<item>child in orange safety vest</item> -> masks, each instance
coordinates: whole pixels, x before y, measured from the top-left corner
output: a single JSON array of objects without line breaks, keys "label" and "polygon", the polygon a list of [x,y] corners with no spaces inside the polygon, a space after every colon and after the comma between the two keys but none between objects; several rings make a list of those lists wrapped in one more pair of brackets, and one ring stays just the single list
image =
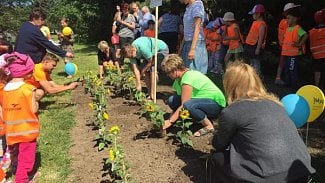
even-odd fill
[{"label": "child in orange safety vest", "polygon": [[308,34],[298,25],[298,21],[300,17],[300,11],[299,7],[296,7],[289,10],[288,9],[287,16],[287,22],[289,27],[287,29],[284,35],[283,45],[282,46],[281,55],[283,56],[284,62],[284,68],[286,79],[285,83],[286,82],[290,87],[294,89],[298,89],[298,68],[297,70],[298,63],[301,59],[301,55],[305,53],[305,43],[308,38]]},{"label": "child in orange safety vest", "polygon": [[242,56],[243,51],[243,47],[242,43],[243,43],[242,37],[239,26],[238,25],[236,22],[234,15],[234,13],[230,12],[226,12],[224,15],[223,19],[225,23],[226,27],[226,29],[223,34],[223,42],[224,42],[229,45],[226,56],[225,56],[224,60],[226,65],[232,59],[237,60],[241,58]]},{"label": "child in orange safety vest", "polygon": [[206,27],[205,38],[206,36],[206,45],[208,53],[208,71],[212,71],[213,68],[217,67],[218,53],[218,51],[220,48],[220,42],[221,38],[216,29],[213,25],[214,23],[214,21],[210,21]]},{"label": "child in orange safety vest", "polygon": [[36,150],[36,142],[40,129],[40,124],[37,113],[38,109],[38,104],[36,100],[35,93],[36,88],[30,84],[26,84],[24,80],[31,77],[34,67],[34,63],[30,57],[16,52],[14,52],[5,56],[5,60],[8,64],[3,67],[9,73],[12,78],[5,86],[3,90],[2,111],[3,117],[3,121],[5,125],[5,135],[7,144],[11,150],[14,149],[18,149],[18,161],[14,183],[26,183],[30,181],[28,175],[32,172],[35,160]]},{"label": "child in orange safety vest", "polygon": [[148,30],[147,28],[144,32],[144,34],[146,37],[150,37],[155,38],[155,22],[153,20],[149,20],[147,24],[148,24]]},{"label": "child in orange safety vest", "polygon": [[322,72],[324,76],[325,68],[325,7],[324,9],[317,11],[314,15],[314,19],[317,26],[309,31],[310,43],[310,48],[314,62],[314,76],[315,84],[316,86],[320,86],[320,82],[321,74]]},{"label": "child in orange safety vest", "polygon": [[248,58],[250,62],[250,64],[259,74],[260,72],[260,63],[265,46],[267,31],[267,26],[264,20],[264,16],[265,10],[264,6],[262,4],[258,4],[254,6],[254,8],[249,12],[253,17],[254,21],[251,26],[248,34],[246,38],[245,47],[245,53]]},{"label": "child in orange safety vest", "polygon": [[[278,41],[280,48],[281,51],[283,43],[284,37],[284,35],[288,27],[288,25],[286,17],[286,12],[293,8],[295,8],[300,6],[302,5],[296,5],[293,3],[287,3],[284,7],[283,11],[283,15],[284,17],[280,22],[278,26]],[[275,84],[282,85],[286,84],[285,83],[281,78],[282,72],[284,65],[284,59],[282,55],[280,55],[280,57],[278,65],[277,72],[275,80]]]}]

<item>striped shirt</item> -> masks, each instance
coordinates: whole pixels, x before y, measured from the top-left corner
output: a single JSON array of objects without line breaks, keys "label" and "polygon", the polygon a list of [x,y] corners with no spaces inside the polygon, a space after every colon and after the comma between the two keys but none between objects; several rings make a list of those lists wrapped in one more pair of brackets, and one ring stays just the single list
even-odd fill
[{"label": "striped shirt", "polygon": [[[128,38],[134,38],[134,34],[132,29],[131,29],[125,25],[121,25],[121,27],[119,33],[118,33],[120,37],[126,38],[130,37]],[[123,20],[124,21],[130,24],[130,23],[134,23],[136,22],[135,18],[132,14],[128,14],[128,17]]]},{"label": "striped shirt", "polygon": [[161,17],[162,21],[159,27],[159,33],[168,32],[179,32],[179,25],[181,24],[181,20],[180,16],[175,14],[170,13],[166,13]]},{"label": "striped shirt", "polygon": [[198,40],[204,40],[204,35],[202,27],[203,25],[204,17],[205,11],[204,13],[204,8],[203,4],[201,0],[196,0],[195,2],[187,6],[184,15],[183,19],[184,27],[184,37],[185,41],[190,41],[193,39],[194,31],[194,18],[200,18],[201,20],[200,32],[198,38]]}]

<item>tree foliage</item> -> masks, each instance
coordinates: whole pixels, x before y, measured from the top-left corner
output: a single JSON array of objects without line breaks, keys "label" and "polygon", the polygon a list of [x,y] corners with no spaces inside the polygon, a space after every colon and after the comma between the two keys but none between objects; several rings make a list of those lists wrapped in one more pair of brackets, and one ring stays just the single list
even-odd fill
[{"label": "tree foliage", "polygon": [[[17,32],[22,22],[28,20],[29,13],[32,7],[41,7],[47,14],[47,23],[51,30],[59,31],[61,29],[60,24],[60,20],[63,16],[69,18],[69,23],[75,33],[85,39],[97,41],[103,39],[108,40],[111,33],[111,27],[116,5],[121,4],[123,0],[0,0],[0,28],[14,34]],[[264,4],[267,10],[266,17],[269,27],[269,33],[275,38],[277,22],[281,19],[283,6],[290,1],[284,0],[274,0],[270,1],[264,0],[202,0],[205,2],[205,6],[211,17],[223,16],[226,11],[233,11],[242,28],[244,33],[248,31],[252,18],[247,13],[255,4],[260,3]],[[295,0],[290,2],[303,5],[303,15],[302,24],[307,31],[313,24],[313,13],[325,6],[325,2],[322,0]],[[177,6],[182,12],[185,6],[181,6],[178,0],[163,0],[163,5],[160,9],[160,15],[164,12],[168,10],[169,6]],[[145,5],[149,5],[150,0],[141,0],[141,6]],[[124,2],[130,3],[133,0],[124,0]]]}]

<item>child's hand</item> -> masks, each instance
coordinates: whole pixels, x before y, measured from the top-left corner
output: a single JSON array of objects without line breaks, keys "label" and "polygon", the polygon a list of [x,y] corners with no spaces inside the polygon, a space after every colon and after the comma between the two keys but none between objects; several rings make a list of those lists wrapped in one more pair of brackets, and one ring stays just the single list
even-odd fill
[{"label": "child's hand", "polygon": [[260,49],[256,49],[255,51],[255,55],[259,55],[260,53]]},{"label": "child's hand", "polygon": [[120,10],[120,6],[117,5],[116,8],[119,13]]}]

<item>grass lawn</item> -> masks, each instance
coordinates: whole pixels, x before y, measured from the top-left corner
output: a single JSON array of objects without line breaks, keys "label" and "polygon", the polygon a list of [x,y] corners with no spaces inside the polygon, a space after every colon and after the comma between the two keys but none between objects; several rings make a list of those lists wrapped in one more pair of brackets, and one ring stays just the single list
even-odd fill
[{"label": "grass lawn", "polygon": [[[72,91],[68,91],[57,94],[48,95],[40,101],[40,109],[41,133],[38,142],[38,149],[36,166],[39,166],[39,170],[42,175],[38,178],[38,182],[52,183],[57,182],[64,182],[71,171],[69,154],[68,153],[69,149],[72,144],[70,137],[70,129],[74,126],[75,114],[76,109],[72,97]],[[64,72],[64,64],[61,59],[57,67],[52,74],[52,79],[59,84],[67,83],[85,75],[88,70],[95,72],[97,72],[97,54],[95,46],[76,45],[74,46],[75,54],[73,61],[78,67],[78,72],[76,76],[71,79],[65,79],[66,76]]]}]

